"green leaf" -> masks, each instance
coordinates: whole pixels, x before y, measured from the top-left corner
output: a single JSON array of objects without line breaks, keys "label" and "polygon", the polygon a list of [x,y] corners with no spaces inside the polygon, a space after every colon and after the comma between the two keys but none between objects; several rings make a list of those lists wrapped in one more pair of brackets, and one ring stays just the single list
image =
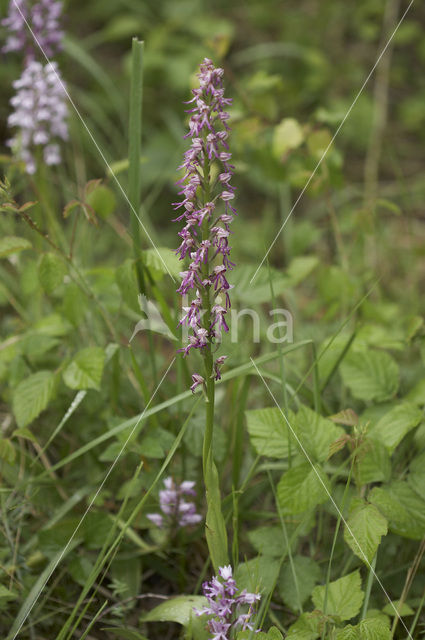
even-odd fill
[{"label": "green leaf", "polygon": [[0,239],[0,258],[8,257],[10,255],[21,251],[27,249],[32,248],[32,244],[27,239],[14,236],[6,236]]},{"label": "green leaf", "polygon": [[19,383],[13,394],[12,401],[13,411],[19,428],[23,428],[30,424],[47,406],[54,395],[56,386],[56,378],[53,372],[47,371],[39,371]]},{"label": "green leaf", "polygon": [[347,520],[344,531],[344,539],[355,555],[356,555],[365,563],[365,557],[370,565],[374,556],[383,536],[387,534],[388,528],[388,524],[386,519],[374,505],[363,503],[356,507]]},{"label": "green leaf", "polygon": [[349,353],[345,359],[341,364],[341,372],[344,383],[350,390],[354,397],[366,401],[374,400],[381,402],[394,396],[397,391],[399,383],[399,372],[398,365],[388,353],[368,350],[368,351]]},{"label": "green leaf", "polygon": [[[279,579],[278,585],[278,589],[283,601],[294,611],[298,611],[299,609],[309,597],[320,576],[320,567],[311,557],[297,555],[293,559],[293,569],[289,561],[284,566]],[[293,573],[294,571],[297,578],[297,587],[295,583]]]},{"label": "green leaf", "polygon": [[385,446],[382,442],[374,440],[368,437],[362,444],[358,457],[357,466],[357,478],[360,485],[364,485],[374,482],[381,482],[389,480],[391,473],[391,462],[389,453]]},{"label": "green leaf", "polygon": [[91,206],[97,215],[104,219],[108,218],[114,211],[116,207],[116,198],[114,193],[111,189],[104,185],[97,185],[94,189],[88,193],[85,199],[86,203]]},{"label": "green leaf", "polygon": [[47,294],[51,294],[57,287],[61,285],[67,272],[67,267],[60,257],[53,253],[44,253],[38,266],[38,272],[40,283]]},{"label": "green leaf", "polygon": [[123,299],[130,308],[137,312],[139,311],[138,297],[139,291],[136,274],[135,264],[133,260],[128,259],[116,269],[116,280]]},{"label": "green leaf", "polygon": [[14,447],[10,439],[6,438],[0,438],[0,459],[12,465],[16,457],[16,452]]},{"label": "green leaf", "polygon": [[205,533],[210,554],[214,569],[218,573],[219,568],[228,564],[227,535],[226,527],[221,507],[221,500],[218,473],[216,466],[212,459],[212,450],[210,449],[206,465],[205,482],[207,509],[205,525]]},{"label": "green leaf", "polygon": [[296,148],[301,145],[304,140],[304,133],[299,123],[294,118],[285,118],[275,127],[273,135],[273,144],[272,142],[273,155],[278,159],[285,155],[288,151]]},{"label": "green leaf", "polygon": [[142,254],[142,259],[144,263],[150,270],[156,278],[160,277],[165,274],[170,274],[176,278],[182,270],[182,265],[174,251],[167,248],[161,247],[159,248],[153,248],[145,250]]},{"label": "green leaf", "polygon": [[423,417],[423,411],[413,404],[406,402],[402,402],[384,415],[370,431],[371,437],[382,442],[391,454],[397,446],[408,432],[419,424]]},{"label": "green leaf", "polygon": [[300,283],[314,271],[319,262],[318,258],[315,256],[298,256],[291,261],[285,273],[288,280],[288,287],[294,287]]},{"label": "green leaf", "polygon": [[314,588],[312,595],[313,603],[317,609],[340,620],[349,620],[359,613],[363,600],[364,594],[361,588],[361,579],[359,569],[348,575],[329,583],[328,587],[326,612],[324,612],[325,586],[318,586]]},{"label": "green leaf", "polygon": [[281,557],[286,552],[287,548],[283,534],[280,526],[263,526],[248,532],[248,538],[255,549],[260,555],[267,555],[277,557]]},{"label": "green leaf", "polygon": [[344,430],[340,427],[336,426],[333,422],[321,416],[306,406],[302,406],[296,414],[295,423],[294,427],[298,437],[305,450],[306,450],[310,457],[318,461],[323,461],[328,458],[330,445],[343,435],[345,434]]},{"label": "green leaf", "polygon": [[353,626],[348,624],[343,630],[338,630],[336,636],[336,640],[391,640],[391,633],[389,627],[388,620],[381,616],[382,617],[374,617],[366,618],[357,625]]},{"label": "green leaf", "polygon": [[158,622],[175,622],[187,627],[191,621],[198,619],[193,610],[194,608],[201,609],[207,604],[206,598],[202,596],[186,595],[181,595],[170,599],[162,603],[147,613],[141,616],[140,621],[145,622],[153,621]]},{"label": "green leaf", "polygon": [[260,592],[263,596],[272,592],[277,578],[280,566],[276,559],[270,556],[258,556],[242,563],[240,563],[235,573],[235,579],[240,589],[245,589],[249,592],[253,593]]},{"label": "green leaf", "polygon": [[319,466],[312,467],[308,462],[302,464],[287,471],[282,477],[277,488],[277,500],[279,507],[284,515],[291,515],[303,512],[325,502],[329,498],[330,484],[326,475]]},{"label": "green leaf", "polygon": [[12,436],[13,437],[19,437],[36,443],[37,439],[36,438],[28,428],[18,428],[13,431]]},{"label": "green leaf", "polygon": [[72,389],[99,389],[102,376],[105,358],[105,354],[103,349],[99,347],[89,347],[80,350],[68,366],[63,373],[64,382]]},{"label": "green leaf", "polygon": [[[253,447],[259,455],[281,459],[287,457],[288,453],[288,444],[289,430],[286,422],[280,410],[275,407],[270,408],[258,409],[246,411],[247,425]],[[287,419],[292,425],[294,421],[292,411]]]},{"label": "green leaf", "polygon": [[289,627],[286,639],[293,640],[316,640],[319,636],[319,628],[320,618],[316,612],[302,614],[294,624]]},{"label": "green leaf", "polygon": [[405,616],[413,615],[414,611],[406,602],[400,603],[400,600],[395,600],[390,603],[387,603],[383,609],[383,612],[391,616],[396,616],[396,615],[404,617]]},{"label": "green leaf", "polygon": [[409,471],[410,471],[408,478],[408,483],[419,496],[425,496],[425,450],[422,454],[414,458],[410,465]]},{"label": "green leaf", "polygon": [[373,488],[368,497],[369,501],[379,508],[389,522],[389,529],[398,535],[411,539],[420,540],[425,533],[425,501],[413,491],[407,482],[401,481],[397,481],[386,487],[377,487]]},{"label": "green leaf", "polygon": [[8,589],[3,585],[0,585],[0,600],[13,600],[18,598],[17,594],[12,591]]}]

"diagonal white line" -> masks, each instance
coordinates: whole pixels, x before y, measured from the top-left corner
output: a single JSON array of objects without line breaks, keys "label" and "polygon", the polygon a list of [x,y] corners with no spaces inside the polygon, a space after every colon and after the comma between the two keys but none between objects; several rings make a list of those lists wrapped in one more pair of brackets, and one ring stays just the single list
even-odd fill
[{"label": "diagonal white line", "polygon": [[381,52],[372,68],[355,97],[352,103],[323,153],[314,169],[299,195],[265,254],[250,281],[250,285],[254,281],[260,269],[276,242],[278,238],[302,197],[323,161],[333,143],[347,119],[376,68],[386,51],[392,40],[407,14],[414,1],[415,0],[411,0],[408,6],[404,12],[398,23]]},{"label": "diagonal white line", "polygon": [[154,391],[152,395],[144,409],[121,448],[114,461],[110,467],[92,499],[87,507],[78,524],[61,553],[59,557],[41,586],[31,606],[27,612],[15,634],[12,639],[13,640],[16,638],[25,621],[31,612],[41,593],[66,552],[79,529],[94,503],[125,449],[139,423],[142,419],[175,361],[175,357],[174,356],[171,362]]},{"label": "diagonal white line", "polygon": [[326,486],[303,445],[278,403],[275,397],[252,357],[249,357],[257,373],[260,377],[273,400],[301,449],[307,460],[310,464],[317,477],[327,494],[338,514],[352,537],[358,546],[365,562],[373,574],[375,578],[388,600],[394,610],[395,614],[405,629],[410,639],[414,640],[407,627],[398,613],[396,608],[382,583],[371,564],[368,560],[362,548],[335,501]]},{"label": "diagonal white line", "polygon": [[22,12],[17,0],[13,0],[14,3],[37,45],[57,80],[88,134],[95,147],[113,178],[135,217],[136,217],[141,227],[166,270],[174,282],[176,281],[158,250],[147,229],[129,199],[125,191],[113,170],[107,160],[102,150],[90,130],[79,110],[70,95],[65,85],[45,52],[27,20]]}]

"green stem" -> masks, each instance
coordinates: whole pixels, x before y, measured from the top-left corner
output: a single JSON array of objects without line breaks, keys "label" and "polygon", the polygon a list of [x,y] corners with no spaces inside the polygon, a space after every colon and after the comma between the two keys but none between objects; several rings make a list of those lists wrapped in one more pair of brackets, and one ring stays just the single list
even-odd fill
[{"label": "green stem", "polygon": [[361,616],[361,620],[365,620],[369,604],[370,597],[373,581],[375,574],[375,570],[377,559],[377,553],[375,553],[370,566],[367,581],[364,601],[363,604]]}]

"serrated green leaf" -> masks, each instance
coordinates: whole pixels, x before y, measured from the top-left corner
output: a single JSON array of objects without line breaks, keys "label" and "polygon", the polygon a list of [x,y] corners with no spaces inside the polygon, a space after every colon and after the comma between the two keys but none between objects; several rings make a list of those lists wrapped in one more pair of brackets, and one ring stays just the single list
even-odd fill
[{"label": "serrated green leaf", "polygon": [[23,250],[32,248],[32,244],[27,239],[14,236],[6,236],[0,239],[0,258],[7,257],[12,254],[17,253]]},{"label": "serrated green leaf", "polygon": [[329,498],[330,486],[329,481],[326,475],[319,466],[312,467],[308,462],[292,468],[283,474],[277,488],[277,500],[279,507],[284,515],[291,515],[303,512],[325,502]]},{"label": "serrated green leaf", "polygon": [[[270,408],[258,409],[246,411],[247,425],[252,444],[257,454],[279,459],[287,457],[288,453],[288,445],[289,431],[287,424],[280,410],[274,406]],[[292,411],[287,418],[291,425],[294,421]]]},{"label": "serrated green leaf", "polygon": [[399,535],[408,538],[417,540],[421,539],[425,533],[425,501],[413,491],[407,482],[401,481],[397,481],[385,487],[377,487],[373,488],[368,497],[369,501],[379,508],[388,520],[390,530]]},{"label": "serrated green leaf", "polygon": [[13,437],[18,437],[26,439],[31,441],[32,442],[37,442],[36,438],[28,428],[18,428],[13,431],[12,436]]},{"label": "serrated green leaf", "polygon": [[51,294],[57,287],[61,285],[67,272],[67,267],[60,257],[53,253],[45,253],[42,257],[38,269],[38,273],[40,282],[44,290],[47,294]]},{"label": "serrated green leaf", "polygon": [[318,615],[314,613],[303,613],[294,624],[289,627],[286,639],[293,640],[316,640],[319,636],[319,631],[320,619]]},{"label": "serrated green leaf", "polygon": [[345,359],[341,364],[341,373],[344,383],[350,390],[354,397],[366,401],[374,400],[381,402],[394,396],[397,391],[399,383],[399,369],[397,363],[388,353],[368,350],[368,351],[349,353]]},{"label": "serrated green leaf", "polygon": [[374,482],[381,482],[389,480],[391,473],[391,461],[389,453],[385,446],[382,442],[373,440],[369,437],[365,439],[359,452],[357,463],[357,478],[360,485],[364,485]]},{"label": "serrated green leaf", "polygon": [[391,410],[381,418],[375,426],[371,428],[369,433],[373,439],[381,441],[391,454],[397,446],[408,432],[419,424],[423,417],[423,411],[413,404],[407,402],[403,402]]},{"label": "serrated green leaf", "polygon": [[[294,427],[298,437],[303,447],[314,461],[323,461],[328,458],[330,445],[345,434],[344,430],[336,425],[328,419],[324,418],[306,406],[302,406],[298,411],[296,415]],[[296,440],[294,445],[298,446]]]},{"label": "serrated green leaf", "polygon": [[[328,584],[326,614],[334,617],[342,621],[351,619],[359,613],[365,595],[361,589],[361,579],[359,569],[350,574]],[[316,608],[323,612],[324,611],[325,591],[325,586],[318,586],[314,588],[312,595],[313,602]]]},{"label": "serrated green leaf", "polygon": [[256,631],[254,636],[251,630],[247,630],[240,632],[236,635],[236,640],[252,640],[253,637],[256,640],[283,640],[283,637],[279,630],[275,627],[271,627],[268,632]]},{"label": "serrated green leaf", "polygon": [[374,617],[366,618],[357,625],[354,626],[348,625],[342,629],[337,631],[336,640],[391,640],[391,634],[388,622],[384,617],[380,616],[381,617]]},{"label": "serrated green leaf", "polygon": [[[300,605],[302,606],[311,594],[314,587],[319,580],[320,574],[320,569],[318,564],[310,557],[297,555],[293,559],[293,568],[288,560],[282,570],[278,583],[278,589],[283,601],[294,611],[299,611]],[[297,578],[297,586],[294,580],[294,571]]]},{"label": "serrated green leaf", "polygon": [[105,354],[103,349],[99,347],[89,347],[79,351],[67,367],[63,373],[64,382],[72,389],[99,389],[102,376],[105,358]]},{"label": "serrated green leaf", "polygon": [[344,539],[355,555],[356,555],[364,562],[371,563],[373,558],[380,543],[382,536],[386,535],[388,530],[388,524],[386,519],[379,511],[376,507],[371,504],[363,503],[354,510],[350,515],[346,523],[344,531]]},{"label": "serrated green leaf", "polygon": [[417,494],[422,497],[425,496],[425,450],[422,454],[413,459],[410,465],[409,471],[410,471],[408,478],[408,483]]},{"label": "serrated green leaf", "polygon": [[56,384],[56,379],[54,374],[49,371],[39,371],[19,383],[13,394],[12,402],[13,410],[19,428],[28,426],[47,406],[54,395]]}]

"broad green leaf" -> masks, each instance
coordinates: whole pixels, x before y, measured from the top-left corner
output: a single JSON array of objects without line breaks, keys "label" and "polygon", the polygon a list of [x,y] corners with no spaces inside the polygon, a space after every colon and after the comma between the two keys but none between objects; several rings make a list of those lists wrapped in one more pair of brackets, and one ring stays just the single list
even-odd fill
[{"label": "broad green leaf", "polygon": [[72,389],[99,389],[102,376],[105,358],[105,354],[103,349],[99,347],[88,347],[78,352],[69,365],[68,365],[63,373],[64,382]]},{"label": "broad green leaf", "polygon": [[272,591],[278,576],[280,566],[278,561],[274,558],[270,556],[259,556],[244,562],[240,563],[235,573],[235,579],[240,589],[247,589],[247,591],[253,593],[260,592],[264,596]]},{"label": "broad green leaf", "polygon": [[261,555],[267,555],[277,557],[281,557],[286,552],[287,548],[283,534],[280,526],[263,526],[248,532],[248,537],[255,550]]},{"label": "broad green leaf", "polygon": [[425,533],[425,501],[411,488],[407,482],[401,481],[397,481],[385,487],[377,487],[373,488],[368,497],[369,501],[379,508],[388,520],[390,530],[399,535],[408,538],[418,540],[422,539]]},{"label": "broad green leaf", "polygon": [[298,256],[291,261],[284,275],[288,278],[288,286],[294,287],[304,280],[309,275],[310,275],[317,266],[319,262],[318,258],[315,256]]},{"label": "broad green leaf", "polygon": [[28,428],[18,428],[18,429],[13,430],[12,437],[18,437],[29,440],[29,441],[37,443],[37,439]]},{"label": "broad green leaf", "polygon": [[[273,286],[274,294],[276,298],[286,291],[288,287],[288,280],[286,276],[276,270],[261,267],[256,274],[252,283],[251,281],[256,271],[251,265],[241,265],[235,272],[233,280],[235,287],[233,291],[235,298],[243,304],[250,305],[255,301],[256,305],[271,301],[270,277],[273,277]],[[247,315],[248,321],[255,325],[255,321]],[[243,309],[239,312],[242,318]]]},{"label": "broad green leaf", "polygon": [[30,424],[47,406],[54,395],[56,386],[56,379],[54,373],[47,371],[40,371],[21,381],[14,391],[12,399],[13,410],[18,426],[22,428]]},{"label": "broad green leaf", "polygon": [[381,482],[389,480],[391,473],[391,461],[389,452],[383,443],[372,438],[367,437],[363,443],[359,452],[357,462],[357,478],[360,485],[364,485],[374,482]]},{"label": "broad green leaf", "polygon": [[91,206],[97,215],[102,218],[105,219],[113,213],[116,207],[116,198],[114,192],[109,187],[99,184],[93,190],[88,193],[85,199],[86,203]]},{"label": "broad green leaf", "polygon": [[60,257],[53,253],[45,253],[42,257],[38,268],[38,272],[40,283],[47,294],[51,294],[57,287],[61,285],[67,272],[67,268],[64,262]]},{"label": "broad green leaf", "polygon": [[31,242],[24,238],[13,236],[6,236],[0,239],[0,258],[3,258],[15,253],[17,253],[23,250],[31,248],[32,246]]},{"label": "broad green leaf", "polygon": [[370,565],[374,556],[383,536],[387,534],[388,526],[387,520],[374,505],[364,503],[356,507],[347,520],[344,531],[344,539],[355,555],[356,555],[365,563],[365,557]]},{"label": "broad green leaf", "polygon": [[332,139],[330,132],[326,129],[319,129],[311,132],[307,139],[307,144],[308,148],[312,155],[317,158],[321,158],[323,154],[327,151],[331,143]]},{"label": "broad green leaf", "polygon": [[395,407],[382,417],[376,425],[372,427],[369,433],[373,439],[381,441],[391,454],[397,446],[408,432],[419,424],[423,417],[423,411],[413,404],[407,402],[403,402]]},{"label": "broad green leaf", "polygon": [[296,148],[302,144],[304,140],[304,133],[299,123],[293,118],[285,118],[274,129],[272,146],[273,154],[277,159],[281,159],[288,151]]},{"label": "broad green leaf", "polygon": [[[328,458],[330,445],[345,433],[343,429],[337,426],[331,421],[321,416],[305,406],[302,406],[296,414],[295,423],[295,431],[304,449],[306,450],[310,457],[317,461],[323,461]],[[295,441],[296,446],[298,446],[297,442]]]},{"label": "broad green leaf", "polygon": [[342,363],[340,369],[344,383],[350,390],[354,397],[366,401],[374,400],[381,402],[394,396],[397,391],[399,383],[399,369],[397,364],[391,356],[385,352],[367,350],[359,352],[349,353]]},{"label": "broad green leaf", "polygon": [[349,620],[359,613],[363,600],[364,594],[361,588],[361,579],[359,569],[348,575],[329,583],[328,587],[326,612],[324,612],[325,590],[325,586],[318,586],[314,588],[312,595],[313,603],[317,609],[340,620]]},{"label": "broad green leaf", "polygon": [[283,474],[277,488],[277,500],[279,507],[284,515],[291,515],[303,512],[325,502],[328,499],[330,491],[330,483],[325,473],[317,466],[313,467],[307,462],[292,468]]},{"label": "broad green leaf", "polygon": [[194,609],[202,609],[207,603],[205,596],[183,595],[171,598],[160,604],[148,612],[142,615],[140,619],[141,622],[155,621],[156,622],[175,622],[187,627],[192,619],[196,619]]},{"label": "broad green leaf", "polygon": [[408,478],[408,483],[418,495],[422,497],[425,496],[425,450],[422,454],[414,458],[410,465],[409,471],[410,471]]},{"label": "broad green leaf", "polygon": [[315,612],[302,614],[294,624],[289,627],[286,639],[293,640],[316,640],[319,636],[319,629],[320,617]]},{"label": "broad green leaf", "polygon": [[142,259],[144,263],[157,278],[165,274],[170,274],[176,278],[183,269],[182,264],[175,253],[175,252],[168,248],[160,247],[158,248],[153,248],[143,251],[142,255]]},{"label": "broad green leaf", "polygon": [[[278,589],[283,601],[294,611],[298,611],[299,609],[309,597],[320,576],[320,567],[311,557],[297,555],[293,559],[293,569],[289,561],[285,563],[278,581]],[[294,571],[298,582],[294,582]]]},{"label": "broad green leaf", "polygon": [[381,617],[374,617],[366,618],[357,625],[353,626],[348,624],[343,630],[338,630],[336,636],[336,640],[391,640],[391,634],[388,622],[386,619],[380,616]]},{"label": "broad green leaf", "polygon": [[387,603],[383,609],[383,612],[391,616],[406,616],[413,615],[415,612],[406,602],[400,603],[400,600],[395,600],[390,603]]},{"label": "broad green leaf", "polygon": [[[258,409],[246,411],[247,425],[253,447],[258,454],[279,459],[287,457],[288,453],[288,437],[294,438],[290,433],[286,422],[280,410],[275,407],[270,408]],[[292,411],[288,417],[289,424],[293,425],[294,421]]]}]

